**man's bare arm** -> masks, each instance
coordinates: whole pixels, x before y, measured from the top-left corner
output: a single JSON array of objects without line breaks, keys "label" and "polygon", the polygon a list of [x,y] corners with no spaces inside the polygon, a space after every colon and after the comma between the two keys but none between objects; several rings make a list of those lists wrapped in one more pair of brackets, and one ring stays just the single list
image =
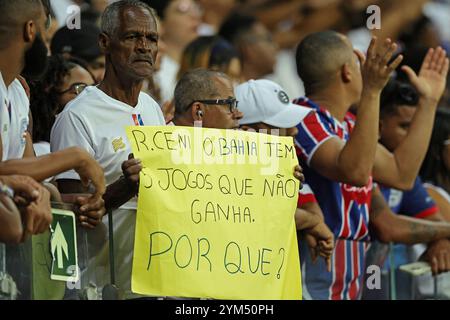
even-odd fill
[{"label": "man's bare arm", "polygon": [[395,214],[391,211],[378,187],[373,192],[370,213],[370,226],[375,232],[379,240],[383,242],[395,242],[407,244],[427,243],[441,239],[450,238],[450,223],[444,222],[438,222],[428,221],[421,219],[417,219]]}]

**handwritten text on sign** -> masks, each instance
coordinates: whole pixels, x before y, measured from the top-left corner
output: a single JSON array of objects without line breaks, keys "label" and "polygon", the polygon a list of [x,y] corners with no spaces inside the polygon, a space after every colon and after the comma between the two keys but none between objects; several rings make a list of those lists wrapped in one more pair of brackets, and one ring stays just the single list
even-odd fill
[{"label": "handwritten text on sign", "polygon": [[177,127],[131,127],[127,129],[135,157],[142,160],[144,168],[141,175],[133,267],[132,287],[134,292],[150,295],[194,297],[209,297],[221,299],[299,299],[301,295],[301,281],[294,217],[299,185],[293,174],[297,159],[291,139],[238,131]]}]

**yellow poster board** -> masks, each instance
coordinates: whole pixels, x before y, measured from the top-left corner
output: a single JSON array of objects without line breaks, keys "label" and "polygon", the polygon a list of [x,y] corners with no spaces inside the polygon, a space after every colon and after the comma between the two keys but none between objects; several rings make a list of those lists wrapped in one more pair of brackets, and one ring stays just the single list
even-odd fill
[{"label": "yellow poster board", "polygon": [[298,162],[292,138],[280,137],[251,132],[167,126],[163,127],[128,127],[127,132],[135,157],[142,160],[143,166],[140,182],[132,276],[132,291],[143,295],[209,298],[220,299],[301,299],[301,276],[294,216],[298,195],[299,183],[293,174],[295,166]]}]

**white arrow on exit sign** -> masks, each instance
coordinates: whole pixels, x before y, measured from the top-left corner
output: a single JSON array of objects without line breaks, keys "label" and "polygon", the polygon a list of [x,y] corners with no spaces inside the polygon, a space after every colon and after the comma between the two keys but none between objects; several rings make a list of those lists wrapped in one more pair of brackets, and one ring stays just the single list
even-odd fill
[{"label": "white arrow on exit sign", "polygon": [[63,252],[67,260],[69,255],[68,250],[68,244],[59,223],[58,223],[55,229],[53,237],[51,243],[51,251],[54,256],[56,256],[57,260],[58,268],[61,269],[64,267],[63,258]]}]

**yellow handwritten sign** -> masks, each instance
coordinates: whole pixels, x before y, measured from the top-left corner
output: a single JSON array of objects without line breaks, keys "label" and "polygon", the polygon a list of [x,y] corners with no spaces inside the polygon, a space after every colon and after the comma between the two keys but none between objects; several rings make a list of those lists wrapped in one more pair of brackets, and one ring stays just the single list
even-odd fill
[{"label": "yellow handwritten sign", "polygon": [[294,167],[298,163],[292,139],[250,132],[168,126],[164,127],[128,127],[127,132],[135,157],[141,159],[144,167],[141,175],[137,216],[132,278],[132,292],[148,295],[229,299],[301,299],[301,278],[294,216],[298,194],[299,183],[293,176]]}]

